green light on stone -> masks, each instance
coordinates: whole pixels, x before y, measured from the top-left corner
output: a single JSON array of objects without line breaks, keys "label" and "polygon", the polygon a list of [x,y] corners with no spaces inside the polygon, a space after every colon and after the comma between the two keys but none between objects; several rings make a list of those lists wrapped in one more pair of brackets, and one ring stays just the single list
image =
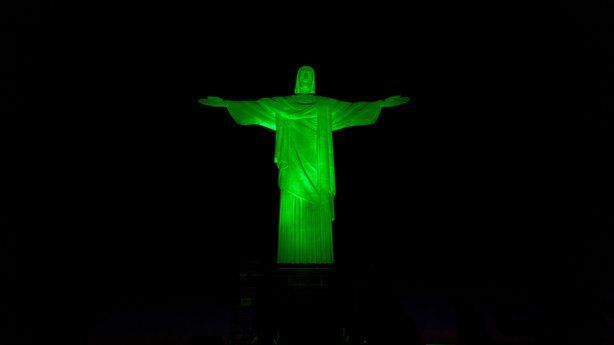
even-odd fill
[{"label": "green light on stone", "polygon": [[334,218],[335,177],[332,132],[347,127],[369,125],[376,121],[383,107],[392,107],[401,105],[409,101],[408,97],[395,96],[372,102],[348,102],[315,95],[315,72],[311,66],[304,66],[298,69],[294,95],[273,97],[250,101],[231,101],[212,96],[198,100],[201,104],[214,107],[225,107],[236,122],[242,125],[259,125],[276,131],[275,160],[279,173],[278,177],[280,198],[277,264],[334,264],[332,232],[332,222]]}]

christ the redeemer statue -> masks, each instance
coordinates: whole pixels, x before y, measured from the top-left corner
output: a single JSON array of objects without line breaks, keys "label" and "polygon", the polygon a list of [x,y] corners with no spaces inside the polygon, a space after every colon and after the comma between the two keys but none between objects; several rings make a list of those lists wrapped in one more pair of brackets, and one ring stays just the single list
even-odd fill
[{"label": "christ the redeemer statue", "polygon": [[333,152],[333,131],[353,126],[370,125],[376,121],[383,107],[392,107],[407,103],[408,97],[395,96],[372,102],[348,102],[315,95],[315,76],[314,69],[308,65],[298,69],[294,95],[266,98],[250,101],[228,101],[215,96],[198,100],[201,104],[216,107],[226,107],[235,121],[242,125],[260,125],[276,131],[275,162],[279,170],[278,180],[280,192],[279,226],[277,264],[334,264],[332,225],[334,217],[335,176]]}]

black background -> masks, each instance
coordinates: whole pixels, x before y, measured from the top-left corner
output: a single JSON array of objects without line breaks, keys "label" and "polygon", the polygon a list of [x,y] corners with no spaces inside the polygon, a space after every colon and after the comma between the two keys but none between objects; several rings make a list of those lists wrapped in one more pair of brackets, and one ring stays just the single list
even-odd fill
[{"label": "black background", "polygon": [[18,290],[26,295],[20,308],[28,326],[21,334],[52,321],[60,308],[73,329],[82,330],[102,311],[149,303],[173,304],[177,300],[197,300],[206,304],[233,299],[237,263],[248,258],[272,264],[275,258],[278,197],[274,151],[274,132],[262,127],[237,125],[225,109],[204,107],[196,101],[210,95],[232,100],[250,100],[293,93],[296,70],[304,64],[315,67],[318,94],[349,101],[373,101],[394,95],[410,96],[410,103],[384,110],[375,125],[343,129],[334,134],[337,183],[335,234],[336,263],[351,270],[377,269],[408,292],[412,286],[491,289],[510,288],[535,296],[600,296],[611,287],[606,274],[612,270],[611,124],[612,104],[612,32],[606,8],[572,1],[548,5],[438,5],[429,3],[353,5],[339,9],[312,4],[299,9],[250,4],[148,4],[140,6],[90,2],[86,5],[28,1],[8,15],[8,47],[17,47],[17,73],[10,74],[22,131],[11,145],[17,149],[20,211],[15,232],[9,232],[9,281],[17,282]]}]

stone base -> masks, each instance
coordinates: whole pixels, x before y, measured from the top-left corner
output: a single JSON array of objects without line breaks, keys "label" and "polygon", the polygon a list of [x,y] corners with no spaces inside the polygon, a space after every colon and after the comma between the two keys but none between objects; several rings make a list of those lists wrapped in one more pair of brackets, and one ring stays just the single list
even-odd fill
[{"label": "stone base", "polygon": [[337,281],[336,268],[332,265],[277,265],[275,272],[275,286],[282,291],[302,290],[300,291],[314,290],[331,292],[336,287]]},{"label": "stone base", "polygon": [[273,299],[280,341],[295,344],[308,344],[338,343],[343,333],[343,325],[341,316],[343,305],[339,287],[338,277],[336,269],[333,265],[278,265],[275,270],[273,292]]}]

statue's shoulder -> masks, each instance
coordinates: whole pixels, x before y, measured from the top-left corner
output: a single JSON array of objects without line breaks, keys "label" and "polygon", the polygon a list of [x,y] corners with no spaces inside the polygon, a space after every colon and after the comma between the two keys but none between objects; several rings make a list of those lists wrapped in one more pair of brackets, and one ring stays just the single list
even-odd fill
[{"label": "statue's shoulder", "polygon": [[326,102],[327,103],[332,103],[339,102],[339,100],[331,97],[323,96],[315,96],[317,101],[322,103]]}]

